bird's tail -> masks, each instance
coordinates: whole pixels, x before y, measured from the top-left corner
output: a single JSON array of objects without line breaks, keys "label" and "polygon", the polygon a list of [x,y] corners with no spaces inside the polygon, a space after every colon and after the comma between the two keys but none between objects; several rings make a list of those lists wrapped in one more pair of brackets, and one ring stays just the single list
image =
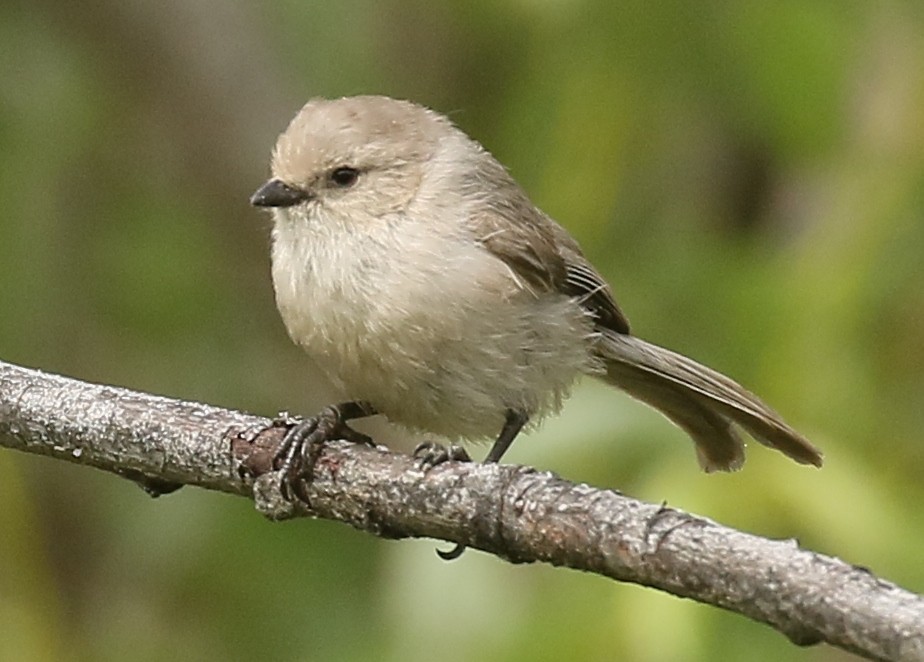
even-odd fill
[{"label": "bird's tail", "polygon": [[761,443],[780,451],[799,463],[822,466],[822,453],[806,439],[784,422],[780,416],[757,397],[729,378],[686,357],[633,336],[604,331],[599,340],[598,353],[605,363],[606,373],[603,378],[632,396],[654,407],[689,434],[695,443],[699,463],[706,472],[718,470],[731,471],[740,468],[744,461],[744,445],[735,425],[740,426]]}]

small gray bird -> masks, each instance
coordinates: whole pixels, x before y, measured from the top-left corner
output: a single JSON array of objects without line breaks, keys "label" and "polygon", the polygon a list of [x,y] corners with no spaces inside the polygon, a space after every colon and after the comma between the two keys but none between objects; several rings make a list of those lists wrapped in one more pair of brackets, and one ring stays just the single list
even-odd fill
[{"label": "small gray bird", "polygon": [[[272,177],[251,198],[252,205],[273,208],[272,273],[278,307],[291,338],[307,352],[348,399],[291,435],[290,449],[328,437],[362,439],[345,425],[347,420],[378,413],[407,428],[457,440],[495,439],[485,461],[497,462],[524,426],[558,410],[576,379],[584,373],[601,379],[659,410],[693,438],[700,466],[706,471],[739,469],[744,460],[743,443],[736,426],[800,463],[822,466],[821,453],[761,400],[730,379],[683,356],[635,337],[609,288],[568,232],[534,205],[501,164],[442,115],[414,103],[378,96],[362,96],[308,101],[279,138],[272,157]],[[457,454],[432,454],[429,446],[422,453],[435,462]]]}]

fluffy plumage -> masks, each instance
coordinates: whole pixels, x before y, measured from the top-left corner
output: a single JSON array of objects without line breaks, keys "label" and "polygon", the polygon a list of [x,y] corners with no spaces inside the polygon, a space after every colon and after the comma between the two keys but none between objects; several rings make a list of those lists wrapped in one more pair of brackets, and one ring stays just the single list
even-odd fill
[{"label": "fluffy plumage", "polygon": [[273,276],[278,306],[292,339],[305,349],[350,400],[366,400],[394,422],[457,440],[495,437],[511,410],[534,421],[557,410],[580,374],[596,375],[661,411],[693,437],[701,466],[707,470],[739,468],[745,455],[736,424],[799,462],[821,465],[821,453],[757,398],[731,380],[687,358],[629,335],[628,321],[615,302],[610,289],[565,230],[533,205],[503,167],[489,153],[439,114],[410,102],[370,96],[309,101],[278,140],[272,163],[274,182],[286,191],[285,202],[274,206]]}]

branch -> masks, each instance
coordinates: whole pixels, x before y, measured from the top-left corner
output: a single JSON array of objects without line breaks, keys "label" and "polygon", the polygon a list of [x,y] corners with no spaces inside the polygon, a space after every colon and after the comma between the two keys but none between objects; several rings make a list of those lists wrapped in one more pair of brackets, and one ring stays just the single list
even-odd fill
[{"label": "branch", "polygon": [[823,641],[876,660],[924,660],[924,598],[834,558],[801,549],[796,541],[774,541],[743,533],[671,508],[644,503],[613,492],[567,482],[553,474],[518,466],[449,462],[424,472],[406,455],[339,442],[326,445],[319,455],[312,481],[303,486],[309,503],[290,504],[281,498],[271,460],[285,431],[267,419],[229,410],[74,380],[0,362],[0,445],[103,469],[156,488],[173,484],[192,485],[254,498],[261,512],[274,519],[305,515],[337,520],[385,538],[428,537],[463,543],[518,563],[543,561],[647,586],[733,611],[774,627],[800,646]]}]

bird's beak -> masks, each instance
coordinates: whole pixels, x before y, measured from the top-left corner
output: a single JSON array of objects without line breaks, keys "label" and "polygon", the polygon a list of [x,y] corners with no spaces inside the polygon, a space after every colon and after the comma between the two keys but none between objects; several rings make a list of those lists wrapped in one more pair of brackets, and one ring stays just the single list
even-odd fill
[{"label": "bird's beak", "polygon": [[258,189],[250,198],[250,204],[259,207],[290,207],[309,199],[311,197],[309,193],[303,190],[293,187],[278,179],[273,178],[269,180]]}]

